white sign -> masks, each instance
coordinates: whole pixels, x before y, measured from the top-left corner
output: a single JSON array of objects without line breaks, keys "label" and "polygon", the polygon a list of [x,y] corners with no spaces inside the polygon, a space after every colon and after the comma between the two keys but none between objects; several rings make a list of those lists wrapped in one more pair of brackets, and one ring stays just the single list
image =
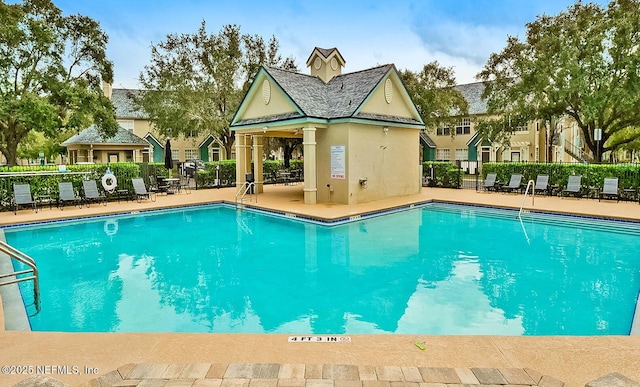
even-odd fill
[{"label": "white sign", "polygon": [[346,179],[346,159],[345,155],[346,151],[344,145],[337,145],[335,146],[331,146],[331,179]]},{"label": "white sign", "polygon": [[348,336],[288,336],[288,342],[315,342],[330,343],[347,342],[351,342],[351,338]]},{"label": "white sign", "polygon": [[597,141],[601,141],[602,139],[602,130],[601,128],[598,128],[594,129],[594,140]]}]

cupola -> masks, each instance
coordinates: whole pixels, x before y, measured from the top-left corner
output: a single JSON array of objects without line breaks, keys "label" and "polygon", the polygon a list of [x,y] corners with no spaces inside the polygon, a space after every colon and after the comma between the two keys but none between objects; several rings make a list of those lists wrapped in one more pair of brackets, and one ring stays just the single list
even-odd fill
[{"label": "cupola", "polygon": [[306,62],[307,67],[310,67],[312,76],[317,76],[325,83],[327,83],[334,77],[341,74],[341,71],[345,64],[345,60],[337,49],[338,48],[325,49],[317,47],[316,46]]}]

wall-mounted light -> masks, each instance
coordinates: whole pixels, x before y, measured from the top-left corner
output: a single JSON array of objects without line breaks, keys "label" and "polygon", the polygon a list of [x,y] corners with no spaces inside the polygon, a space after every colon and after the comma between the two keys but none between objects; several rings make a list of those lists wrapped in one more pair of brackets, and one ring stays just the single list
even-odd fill
[{"label": "wall-mounted light", "polygon": [[264,128],[263,126],[263,133],[266,133],[268,129],[269,128],[265,126]]},{"label": "wall-mounted light", "polygon": [[386,136],[387,132],[388,134],[389,128],[385,126],[384,128],[383,126],[383,131]]}]

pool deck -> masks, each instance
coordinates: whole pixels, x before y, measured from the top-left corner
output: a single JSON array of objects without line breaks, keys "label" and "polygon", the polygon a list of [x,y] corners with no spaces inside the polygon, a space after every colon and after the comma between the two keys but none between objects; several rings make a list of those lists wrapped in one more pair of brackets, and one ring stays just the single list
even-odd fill
[{"label": "pool deck", "polygon": [[[0,310],[0,366],[31,366],[41,377],[48,376],[71,385],[168,386],[274,387],[278,386],[363,387],[418,387],[473,384],[480,385],[519,384],[549,386],[583,386],[588,382],[614,371],[640,383],[640,335],[592,337],[555,336],[549,337],[387,335],[350,335],[350,342],[288,342],[288,335],[250,334],[107,333],[74,333],[6,331],[2,310]],[[515,208],[520,208],[522,195],[444,189],[424,188],[420,194],[351,206],[332,204],[303,205],[302,184],[287,186],[266,186],[257,203],[246,203],[272,210],[326,219],[337,219],[374,211],[433,200]],[[111,202],[106,206],[46,208],[36,213],[30,210],[0,213],[0,224],[28,223],[62,218],[79,217],[224,201],[234,202],[234,188],[194,190],[189,194],[162,195],[154,202]],[[535,205],[527,198],[525,209],[640,221],[640,205],[636,202],[622,202],[550,197],[535,197]],[[5,374],[3,367],[0,385],[10,385],[26,379],[29,375]],[[414,344],[422,340],[426,347],[423,351]]]}]

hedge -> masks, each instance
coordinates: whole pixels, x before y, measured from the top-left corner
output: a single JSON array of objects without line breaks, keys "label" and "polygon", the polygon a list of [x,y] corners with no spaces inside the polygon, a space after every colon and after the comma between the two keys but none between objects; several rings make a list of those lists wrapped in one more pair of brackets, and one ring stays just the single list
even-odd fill
[{"label": "hedge", "polygon": [[503,163],[491,162],[482,164],[482,175],[484,179],[488,173],[496,173],[499,181],[507,182],[512,174],[522,174],[524,181],[534,180],[535,181],[538,175],[549,175],[549,185],[567,186],[568,176],[573,175],[582,175],[582,185],[586,187],[602,187],[605,178],[610,177],[619,178],[619,189],[638,189],[640,185],[640,165],[636,164],[590,164],[568,163],[523,163],[511,162]]},{"label": "hedge", "polygon": [[462,169],[458,168],[454,163],[450,162],[426,161],[428,162],[423,162],[423,177],[427,177],[427,185],[433,187],[456,188],[460,188],[462,180]]},{"label": "hedge", "polygon": [[[58,182],[65,181],[71,181],[77,193],[82,194],[82,180],[91,179],[98,181],[98,188],[103,191],[101,180],[108,167],[116,178],[118,189],[126,189],[133,192],[131,178],[142,177],[149,183],[149,176],[154,175],[168,176],[168,172],[162,163],[139,164],[121,162],[123,163],[68,165],[65,169],[70,172],[86,172],[86,174],[76,174],[58,173],[58,166],[30,166],[0,167],[0,207],[4,210],[10,209],[13,195],[13,183],[25,183],[30,184],[32,196],[48,195],[55,199],[59,197]],[[20,174],[26,172],[51,172],[47,175],[29,174]]]}]

